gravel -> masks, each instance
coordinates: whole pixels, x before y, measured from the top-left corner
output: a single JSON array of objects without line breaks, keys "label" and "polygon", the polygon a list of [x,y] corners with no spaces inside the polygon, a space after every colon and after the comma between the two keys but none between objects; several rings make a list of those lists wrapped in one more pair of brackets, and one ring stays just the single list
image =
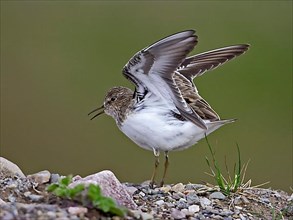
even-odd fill
[{"label": "gravel", "polygon": [[[293,195],[289,195],[285,192],[279,190],[275,190],[258,188],[244,188],[226,197],[217,187],[198,184],[185,184],[181,183],[165,185],[165,186],[152,189],[147,183],[140,184],[124,183],[123,186],[135,205],[134,209],[128,211],[127,216],[123,219],[139,219],[143,220],[154,219],[187,219],[191,220],[210,219],[222,219],[227,220],[238,219],[242,220],[265,219],[286,219],[293,220]],[[60,219],[65,220],[70,219],[106,219],[111,219],[116,220],[120,217],[108,215],[90,207],[84,207],[80,204],[74,201],[68,200],[62,200],[47,192],[46,187],[52,182],[58,181],[60,174],[51,174],[48,182],[48,172],[41,172],[41,175],[45,174],[45,179],[34,183],[35,178],[28,178],[17,176],[0,179],[0,219],[6,220],[19,219]],[[81,180],[80,176],[76,181]]]}]

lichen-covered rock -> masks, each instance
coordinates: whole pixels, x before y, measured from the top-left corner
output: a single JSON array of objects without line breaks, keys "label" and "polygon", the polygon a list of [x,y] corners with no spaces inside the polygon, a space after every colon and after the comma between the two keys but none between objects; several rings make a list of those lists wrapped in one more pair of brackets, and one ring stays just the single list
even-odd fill
[{"label": "lichen-covered rock", "polygon": [[111,171],[106,170],[98,173],[94,174],[88,176],[77,180],[70,184],[69,187],[73,187],[79,184],[83,184],[87,186],[91,184],[99,185],[101,188],[103,195],[109,197],[113,198],[117,203],[118,205],[128,207],[126,208],[134,209],[137,207],[127,190],[125,186],[120,183],[120,182],[116,177]]}]

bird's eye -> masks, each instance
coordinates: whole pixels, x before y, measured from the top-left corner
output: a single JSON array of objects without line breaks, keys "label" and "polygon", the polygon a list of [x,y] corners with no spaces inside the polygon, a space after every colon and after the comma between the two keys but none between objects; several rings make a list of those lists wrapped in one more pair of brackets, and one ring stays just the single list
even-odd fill
[{"label": "bird's eye", "polygon": [[117,98],[113,97],[112,96],[111,101],[115,101],[116,99]]}]

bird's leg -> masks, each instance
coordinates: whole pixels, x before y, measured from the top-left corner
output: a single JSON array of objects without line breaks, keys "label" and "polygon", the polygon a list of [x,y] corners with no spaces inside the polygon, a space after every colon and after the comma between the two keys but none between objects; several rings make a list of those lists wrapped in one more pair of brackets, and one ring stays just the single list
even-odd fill
[{"label": "bird's leg", "polygon": [[169,162],[168,151],[165,151],[165,158],[164,171],[163,176],[161,181],[160,186],[163,186],[165,177],[166,175],[169,164]]},{"label": "bird's leg", "polygon": [[153,173],[151,179],[150,183],[150,187],[153,188],[154,184],[155,176],[156,178],[157,169],[159,165],[159,157],[160,153],[157,149],[153,149],[153,150],[155,157],[155,165]]}]

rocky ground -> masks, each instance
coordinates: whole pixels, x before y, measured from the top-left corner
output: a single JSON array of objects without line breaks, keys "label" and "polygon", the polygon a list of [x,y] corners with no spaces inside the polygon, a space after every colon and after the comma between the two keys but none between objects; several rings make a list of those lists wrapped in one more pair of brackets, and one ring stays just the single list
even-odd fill
[{"label": "rocky ground", "polygon": [[137,184],[127,183],[121,184],[110,171],[105,171],[83,178],[76,176],[73,180],[72,184],[83,183],[83,184],[94,183],[99,184],[105,196],[109,196],[115,199],[118,204],[128,208],[125,217],[112,216],[92,207],[84,207],[79,202],[57,197],[46,190],[48,185],[58,182],[60,175],[56,174],[52,174],[48,171],[44,171],[31,175],[25,176],[17,166],[4,158],[0,158],[0,219],[6,220],[15,219],[57,219],[61,220],[72,219],[140,219],[144,220],[151,219],[238,219],[242,220],[249,219],[293,219],[293,195],[289,195],[283,191],[249,187],[244,187],[236,193],[226,196],[216,188],[218,187],[199,184],[186,184],[178,183],[155,188],[150,188],[148,183]]}]

